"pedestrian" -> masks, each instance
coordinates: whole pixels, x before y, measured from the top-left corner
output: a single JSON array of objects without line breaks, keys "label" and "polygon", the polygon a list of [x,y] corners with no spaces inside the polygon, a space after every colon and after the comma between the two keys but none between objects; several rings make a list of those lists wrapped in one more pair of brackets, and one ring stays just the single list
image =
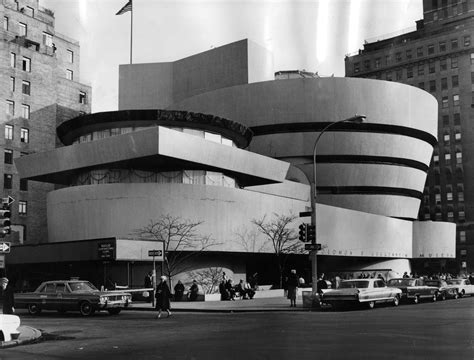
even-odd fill
[{"label": "pedestrian", "polygon": [[3,314],[14,314],[15,311],[14,306],[14,291],[13,286],[6,277],[4,277],[0,279],[1,290],[0,288],[0,298],[2,305],[2,310]]},{"label": "pedestrian", "polygon": [[290,299],[290,307],[296,307],[296,298],[298,286],[298,277],[295,269],[292,269],[288,278],[286,286],[287,286],[287,298]]},{"label": "pedestrian", "polygon": [[168,317],[171,316],[170,305],[170,301],[171,293],[166,280],[167,280],[166,276],[162,275],[160,279],[160,283],[156,287],[156,291],[155,293],[156,303],[155,307],[158,311],[158,315],[155,317],[160,319],[162,311],[166,311],[168,313]]},{"label": "pedestrian", "polygon": [[328,288],[327,283],[325,279],[325,275],[326,274],[322,273],[318,281],[317,282],[317,290],[320,295],[322,294],[322,290]]},{"label": "pedestrian", "polygon": [[185,288],[180,279],[176,285],[175,284],[174,291],[174,297],[176,301],[181,301],[184,293]]},{"label": "pedestrian", "polygon": [[193,280],[193,282],[189,290],[189,299],[190,301],[194,301],[196,300],[198,296],[199,288],[196,280]]},{"label": "pedestrian", "polygon": [[[144,282],[144,287],[147,289],[153,289],[153,278],[152,271],[150,271],[145,275]],[[153,298],[153,290],[149,291],[148,290],[149,295],[147,299],[147,301],[151,303]]]}]

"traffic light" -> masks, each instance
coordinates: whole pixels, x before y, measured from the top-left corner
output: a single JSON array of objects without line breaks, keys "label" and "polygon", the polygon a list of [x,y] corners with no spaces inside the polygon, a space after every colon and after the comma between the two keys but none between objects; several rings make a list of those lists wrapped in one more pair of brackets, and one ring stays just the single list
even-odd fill
[{"label": "traffic light", "polygon": [[316,225],[308,225],[307,228],[307,241],[313,243],[317,242],[316,241],[315,226]]},{"label": "traffic light", "polygon": [[307,224],[304,223],[299,226],[299,240],[303,242],[307,242],[307,230],[308,224]]},{"label": "traffic light", "polygon": [[11,224],[10,217],[11,215],[10,206],[7,202],[2,204],[2,208],[0,211],[0,237],[4,237],[9,234],[10,234],[11,230]]}]

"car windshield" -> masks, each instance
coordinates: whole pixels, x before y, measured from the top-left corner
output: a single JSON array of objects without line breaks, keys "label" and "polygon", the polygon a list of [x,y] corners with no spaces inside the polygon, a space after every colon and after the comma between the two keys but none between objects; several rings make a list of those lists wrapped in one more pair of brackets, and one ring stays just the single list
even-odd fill
[{"label": "car windshield", "polygon": [[437,287],[443,284],[441,284],[441,283],[436,280],[426,280],[425,283],[425,285],[429,286],[433,286]]},{"label": "car windshield", "polygon": [[369,284],[369,282],[367,281],[362,280],[358,281],[343,281],[340,286],[340,288],[368,288]]},{"label": "car windshield", "polygon": [[85,282],[70,282],[69,285],[72,291],[73,292],[92,291],[97,291],[97,288],[89,282],[83,281]]},{"label": "car windshield", "polygon": [[458,279],[450,279],[452,280],[447,280],[447,283],[451,285],[460,285],[462,284],[462,280]]},{"label": "car windshield", "polygon": [[388,281],[388,286],[414,286],[416,281],[415,279],[392,279]]}]

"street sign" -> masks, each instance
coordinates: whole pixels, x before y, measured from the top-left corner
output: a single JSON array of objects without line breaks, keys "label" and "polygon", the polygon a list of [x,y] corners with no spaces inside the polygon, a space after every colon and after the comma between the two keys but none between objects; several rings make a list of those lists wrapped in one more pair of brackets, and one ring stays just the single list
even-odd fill
[{"label": "street sign", "polygon": [[305,212],[300,212],[299,215],[299,217],[310,217],[312,215],[312,211],[303,211]]},{"label": "street sign", "polygon": [[2,198],[2,202],[3,204],[7,204],[9,206],[16,200],[9,195],[7,198]]},{"label": "street sign", "polygon": [[305,244],[305,250],[314,250],[318,251],[322,249],[321,244],[317,243],[315,244],[311,243],[309,244]]},{"label": "street sign", "polygon": [[152,257],[158,256],[162,256],[162,250],[149,250],[148,252],[148,256],[154,256]]},{"label": "street sign", "polygon": [[9,242],[0,242],[0,253],[10,253],[10,251],[11,243]]}]

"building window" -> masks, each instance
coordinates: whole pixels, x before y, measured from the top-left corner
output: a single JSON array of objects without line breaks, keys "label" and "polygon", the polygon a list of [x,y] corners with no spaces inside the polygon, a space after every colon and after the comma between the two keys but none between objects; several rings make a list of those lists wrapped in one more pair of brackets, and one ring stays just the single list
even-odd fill
[{"label": "building window", "polygon": [[419,64],[418,67],[418,75],[424,75],[424,66],[423,64]]},{"label": "building window", "polygon": [[21,116],[26,119],[30,119],[30,106],[26,104],[22,104],[21,106],[22,110],[22,114]]},{"label": "building window", "polygon": [[86,93],[81,91],[79,94],[79,103],[82,104],[86,104]]},{"label": "building window", "polygon": [[454,211],[450,210],[452,211],[448,211],[447,216],[449,221],[450,219],[451,221],[454,220]]},{"label": "building window", "polygon": [[359,73],[360,71],[360,65],[357,61],[357,63],[354,63],[354,73]]},{"label": "building window", "polygon": [[10,91],[13,92],[15,91],[15,77],[10,77]]},{"label": "building window", "polygon": [[440,62],[440,71],[444,71],[447,70],[447,60],[445,59],[441,59]]},{"label": "building window", "polygon": [[455,94],[454,96],[453,94],[453,105],[455,106],[459,106],[460,100],[459,94]]},{"label": "building window", "polygon": [[454,124],[456,125],[460,125],[461,120],[460,119],[460,113],[454,113],[453,117],[454,119]]},{"label": "building window", "polygon": [[440,43],[439,41],[439,51],[441,52],[445,52],[446,50],[446,43],[445,41],[441,41]]},{"label": "building window", "polygon": [[22,64],[22,68],[24,71],[31,72],[31,59],[27,58],[28,57],[23,57]]},{"label": "building window", "polygon": [[20,131],[20,141],[24,143],[29,143],[29,130],[25,128],[21,128]]},{"label": "building window", "polygon": [[25,11],[26,15],[28,15],[32,17],[34,17],[34,8],[27,6],[26,5],[26,9]]},{"label": "building window", "polygon": [[447,96],[443,96],[442,99],[442,108],[448,108],[448,98]]},{"label": "building window", "polygon": [[27,36],[27,25],[23,23],[20,22],[19,25],[19,36]]},{"label": "building window", "polygon": [[429,65],[429,73],[434,73],[435,71],[435,62],[430,62]]},{"label": "building window", "polygon": [[73,63],[74,61],[74,53],[73,51],[68,49],[67,52],[67,60],[69,63]]},{"label": "building window", "polygon": [[451,42],[451,49],[454,50],[458,49],[458,40],[456,39],[452,39]]},{"label": "building window", "polygon": [[471,39],[470,35],[466,35],[465,37],[464,35],[464,47],[469,47],[471,44]]},{"label": "building window", "polygon": [[10,66],[13,68],[17,67],[16,66],[16,54],[14,53],[10,53]]},{"label": "building window", "polygon": [[407,78],[413,78],[413,68],[414,67],[411,66],[407,67]]},{"label": "building window", "polygon": [[376,58],[374,62],[374,66],[376,69],[380,68],[381,63],[381,59],[380,58]]},{"label": "building window", "polygon": [[20,191],[28,191],[28,180],[26,179],[20,179]]},{"label": "building window", "polygon": [[66,71],[66,78],[69,80],[73,80],[73,71],[68,69]]},{"label": "building window", "polygon": [[22,81],[22,93],[26,95],[30,95],[31,89],[31,85],[29,81]]},{"label": "building window", "polygon": [[392,75],[392,74],[393,73],[389,72],[387,73],[386,74],[386,79],[387,81],[391,81],[393,80]]},{"label": "building window", "polygon": [[19,215],[27,215],[27,202],[22,200],[20,200],[18,209]]},{"label": "building window", "polygon": [[15,105],[14,101],[8,100],[6,102],[6,114],[9,115],[14,116],[14,105]]},{"label": "building window", "polygon": [[389,65],[391,61],[391,57],[390,55],[386,55],[385,58],[385,64],[388,66]]},{"label": "building window", "polygon": [[466,256],[467,254],[467,250],[465,249],[461,249],[460,252],[461,257],[462,256]]},{"label": "building window", "polygon": [[452,69],[457,68],[458,68],[458,59],[457,57],[453,57],[452,59],[451,57],[451,67]]},{"label": "building window", "polygon": [[471,65],[474,65],[474,53],[471,53],[470,55]]},{"label": "building window", "polygon": [[4,15],[4,19],[3,28],[6,32],[7,31],[9,30],[9,18],[5,16]]},{"label": "building window", "polygon": [[406,57],[407,59],[411,59],[412,57],[412,51],[413,50],[410,49],[406,50]]},{"label": "building window", "polygon": [[397,52],[395,57],[397,62],[401,62],[402,61],[402,57],[401,52]]},{"label": "building window", "polygon": [[461,134],[460,132],[456,132],[455,135],[455,139],[456,141],[460,141],[461,139]]},{"label": "building window", "polygon": [[4,149],[4,163],[7,164],[13,164],[13,150],[9,149]]},{"label": "building window", "polygon": [[418,47],[417,50],[417,57],[422,57],[423,55],[423,47]]},{"label": "building window", "polygon": [[396,71],[396,80],[398,81],[402,80],[402,70],[400,69]]},{"label": "building window", "polygon": [[453,199],[453,194],[450,190],[450,192],[447,192],[447,201],[452,201]]},{"label": "building window", "polygon": [[42,35],[43,43],[44,45],[49,47],[53,47],[53,36],[51,34],[44,32],[43,33],[43,37]]},{"label": "building window", "polygon": [[458,164],[462,164],[462,153],[460,152],[456,152],[456,163]]},{"label": "building window", "polygon": [[365,60],[364,63],[364,68],[365,70],[369,70],[370,68],[370,60]]},{"label": "building window", "polygon": [[4,174],[4,189],[12,189],[12,179],[14,177],[10,174]]},{"label": "building window", "polygon": [[438,166],[439,164],[439,154],[438,156],[437,154],[433,156],[433,161],[435,166]]},{"label": "building window", "polygon": [[441,195],[439,194],[435,194],[435,200],[436,204],[439,204],[441,201]]},{"label": "building window", "polygon": [[418,86],[420,89],[424,89],[424,82],[420,82],[418,85]]},{"label": "building window", "polygon": [[430,80],[429,85],[429,91],[431,92],[435,92],[436,90],[436,81],[434,80]]},{"label": "building window", "polygon": [[452,78],[452,87],[458,87],[459,85],[459,80],[458,75],[453,75]]},{"label": "building window", "polygon": [[460,202],[464,202],[464,192],[460,191],[458,191],[458,201]]},{"label": "building window", "polygon": [[442,122],[444,126],[449,126],[449,115],[443,115],[442,118]]},{"label": "building window", "polygon": [[451,154],[450,153],[446,153],[445,156],[445,162],[446,164],[450,164],[451,156]]},{"label": "building window", "polygon": [[433,44],[429,44],[428,47],[428,55],[434,54],[434,46]]},{"label": "building window", "polygon": [[448,144],[449,144],[450,140],[450,136],[449,134],[445,134],[443,138],[445,143]]},{"label": "building window", "polygon": [[5,139],[8,140],[13,140],[13,126],[11,125],[5,125]]},{"label": "building window", "polygon": [[448,86],[447,79],[448,78],[441,78],[441,88],[442,90],[446,90]]},{"label": "building window", "polygon": [[460,231],[459,234],[459,238],[460,242],[466,242],[466,232],[464,231]]}]

